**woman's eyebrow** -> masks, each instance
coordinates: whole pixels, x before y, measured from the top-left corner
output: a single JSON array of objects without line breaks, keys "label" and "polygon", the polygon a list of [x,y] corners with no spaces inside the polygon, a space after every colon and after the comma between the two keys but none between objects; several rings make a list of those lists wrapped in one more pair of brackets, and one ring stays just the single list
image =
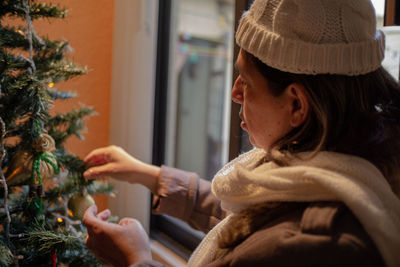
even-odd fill
[{"label": "woman's eyebrow", "polygon": [[241,68],[240,66],[237,61],[236,61],[234,65],[234,69],[238,71],[239,74],[242,78],[247,79],[249,78],[247,73],[244,67],[243,69],[243,65]]},{"label": "woman's eyebrow", "polygon": [[236,61],[234,65],[234,69],[238,71],[240,75],[241,75],[245,74],[243,70],[243,67],[240,67],[238,63],[238,61]]}]

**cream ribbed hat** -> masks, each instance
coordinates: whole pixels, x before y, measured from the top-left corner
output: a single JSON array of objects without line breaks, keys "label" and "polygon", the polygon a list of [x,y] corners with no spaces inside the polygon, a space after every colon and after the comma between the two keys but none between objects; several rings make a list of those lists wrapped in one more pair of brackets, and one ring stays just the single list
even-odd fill
[{"label": "cream ribbed hat", "polygon": [[255,0],[249,11],[245,12],[242,17],[236,35],[236,40],[239,46],[259,59],[269,66],[287,72],[305,74],[331,74],[356,75],[365,74],[379,68],[384,57],[384,35],[380,30],[376,30],[376,22],[375,13],[372,3],[368,0]]}]

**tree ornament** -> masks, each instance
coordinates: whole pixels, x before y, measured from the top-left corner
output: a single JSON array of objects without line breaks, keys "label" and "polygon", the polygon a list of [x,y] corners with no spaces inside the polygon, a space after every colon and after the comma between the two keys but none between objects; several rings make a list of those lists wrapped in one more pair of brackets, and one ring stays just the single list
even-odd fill
[{"label": "tree ornament", "polygon": [[49,135],[43,133],[38,136],[40,137],[34,140],[32,145],[36,152],[41,153],[50,153],[54,151],[55,149],[55,142],[53,138]]},{"label": "tree ornament", "polygon": [[78,219],[82,219],[85,212],[89,207],[95,204],[94,200],[90,194],[78,193],[70,198],[68,202],[68,208],[71,212],[72,213],[72,217]]},{"label": "tree ornament", "polygon": [[[55,157],[52,153],[55,149],[55,143],[53,139],[50,135],[46,134],[41,134],[38,139],[35,140],[32,145],[34,149],[37,153],[37,155],[27,151],[21,151],[16,154],[13,158],[9,166],[5,175],[8,186],[14,186],[28,184],[32,176],[33,168],[37,168],[35,175],[41,175],[42,181],[44,181],[49,178],[51,178],[58,174],[58,170],[57,161]],[[34,164],[35,160],[38,163]]]}]

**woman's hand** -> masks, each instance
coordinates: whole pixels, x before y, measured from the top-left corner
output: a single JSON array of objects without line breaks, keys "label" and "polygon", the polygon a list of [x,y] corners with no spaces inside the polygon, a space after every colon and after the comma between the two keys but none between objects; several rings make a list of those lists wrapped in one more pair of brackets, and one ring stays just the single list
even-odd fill
[{"label": "woman's hand", "polygon": [[87,246],[95,255],[98,259],[104,263],[110,264],[113,266],[128,266],[134,262],[152,260],[148,237],[145,231],[141,225],[136,219],[126,218],[120,220],[119,224],[108,223],[106,221],[110,215],[110,211],[108,210],[103,211],[96,215],[97,211],[97,207],[94,205],[87,209],[83,218],[83,224],[87,227],[88,235],[85,242]]},{"label": "woman's hand", "polygon": [[97,179],[106,177],[110,177],[118,180],[141,184],[145,186],[154,193],[156,193],[157,180],[160,174],[160,167],[159,167],[145,163],[133,157],[120,147],[114,146],[107,147],[96,149],[89,153],[84,160],[88,163],[90,167],[84,174],[85,178],[90,179]]}]

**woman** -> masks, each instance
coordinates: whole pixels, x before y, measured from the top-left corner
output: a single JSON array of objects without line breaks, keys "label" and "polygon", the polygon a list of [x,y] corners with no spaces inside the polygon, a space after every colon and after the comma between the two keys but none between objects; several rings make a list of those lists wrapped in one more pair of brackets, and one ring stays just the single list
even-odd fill
[{"label": "woman", "polygon": [[[381,66],[384,48],[384,35],[376,29],[374,9],[369,0],[336,1],[296,0],[256,0],[242,18],[235,38],[241,49],[236,64],[239,74],[232,91],[232,100],[240,104],[241,127],[248,132],[254,149],[230,162],[217,173],[211,184],[194,174],[164,166],[160,168],[139,161],[117,147],[100,148],[90,153],[85,160],[92,166],[84,173],[87,178],[111,177],[145,185],[155,194],[154,212],[168,214],[186,221],[194,227],[208,233],[189,261],[189,266],[349,265],[370,266],[400,266],[400,202],[399,198],[400,120],[400,87]],[[104,222],[110,211],[97,213],[95,206],[86,211],[84,222],[88,229],[87,245],[101,259],[116,266],[156,266],[161,264],[151,260],[147,236],[138,222],[132,219],[124,219],[117,225]]]}]

